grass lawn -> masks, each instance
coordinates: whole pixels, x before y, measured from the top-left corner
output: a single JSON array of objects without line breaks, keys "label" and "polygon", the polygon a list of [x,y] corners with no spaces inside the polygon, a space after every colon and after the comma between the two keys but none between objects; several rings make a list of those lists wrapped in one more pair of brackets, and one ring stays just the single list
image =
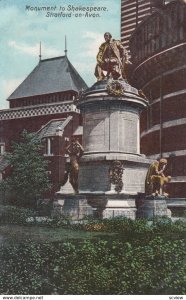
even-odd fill
[{"label": "grass lawn", "polygon": [[89,232],[78,230],[77,231],[68,229],[60,228],[54,228],[34,226],[30,226],[10,225],[0,225],[0,245],[4,244],[8,244],[12,242],[17,243],[22,242],[29,239],[36,242],[48,242],[63,241],[69,239],[91,239],[95,237],[108,236],[113,234],[111,233]]}]

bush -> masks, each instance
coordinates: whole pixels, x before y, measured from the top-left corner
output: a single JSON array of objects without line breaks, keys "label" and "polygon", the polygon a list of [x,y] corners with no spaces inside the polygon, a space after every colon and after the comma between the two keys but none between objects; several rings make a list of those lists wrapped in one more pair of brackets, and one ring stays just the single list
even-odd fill
[{"label": "bush", "polygon": [[18,208],[14,206],[4,206],[4,208],[0,218],[0,224],[18,224],[20,225],[27,224],[27,222],[26,220],[31,217],[35,217],[36,213],[36,212],[30,209]]},{"label": "bush", "polygon": [[165,217],[157,218],[152,220],[142,219],[133,220],[123,217],[117,217],[112,219],[96,220],[92,220],[73,226],[74,228],[76,227],[82,230],[89,231],[112,232],[118,233],[130,237],[138,237],[142,235],[147,237],[147,236],[151,238],[152,234],[167,235],[169,238],[171,234],[176,235],[182,236],[186,229],[186,222],[180,221],[173,222],[170,218]]},{"label": "bush", "polygon": [[1,249],[1,253],[0,294],[53,294],[68,295],[88,294],[92,295],[103,294],[119,295],[167,294],[184,294],[186,291],[186,282],[184,277],[186,269],[184,264],[185,246],[184,241],[168,241],[156,236],[144,245],[136,245],[131,242],[127,242],[117,239],[107,240],[105,239],[101,240],[69,241],[62,243],[53,243],[35,244],[30,241],[23,244],[13,246]]}]

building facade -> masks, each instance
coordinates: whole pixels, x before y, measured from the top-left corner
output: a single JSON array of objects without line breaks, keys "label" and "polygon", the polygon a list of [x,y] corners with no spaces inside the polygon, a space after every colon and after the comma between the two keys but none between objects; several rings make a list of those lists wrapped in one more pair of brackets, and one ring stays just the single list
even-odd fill
[{"label": "building facade", "polygon": [[157,10],[161,9],[163,6],[169,3],[174,0],[121,0],[121,40],[123,45],[130,51],[129,46],[129,42],[131,35],[134,31],[135,29],[141,22],[145,18],[150,15]]},{"label": "building facade", "polygon": [[7,163],[4,159],[4,153],[11,150],[12,141],[19,141],[21,132],[26,129],[29,132],[36,133],[42,142],[44,151],[43,154],[49,162],[49,167],[48,171],[52,185],[52,193],[56,192],[59,188],[60,182],[62,182],[66,158],[65,148],[73,135],[81,137],[82,133],[81,116],[79,111],[73,103],[80,90],[88,88],[86,84],[72,65],[66,56],[62,56],[54,58],[42,60],[29,75],[8,98],[10,109],[0,110],[0,178],[6,177],[6,171],[8,168]]},{"label": "building facade", "polygon": [[145,17],[150,15],[151,13],[151,4],[150,0],[121,0],[121,40],[123,45],[129,50],[129,41],[130,37],[134,30],[143,19]]},{"label": "building facade", "polygon": [[130,46],[133,65],[132,82],[138,89],[142,89],[149,100],[149,105],[147,110],[142,113],[141,118],[141,152],[152,158],[164,157],[168,159],[168,168],[167,172],[172,176],[172,180],[169,186],[169,192],[171,197],[185,197],[186,185],[186,89],[186,21],[186,4],[182,1],[173,1],[155,12],[149,17],[144,20],[135,30],[130,40]]}]

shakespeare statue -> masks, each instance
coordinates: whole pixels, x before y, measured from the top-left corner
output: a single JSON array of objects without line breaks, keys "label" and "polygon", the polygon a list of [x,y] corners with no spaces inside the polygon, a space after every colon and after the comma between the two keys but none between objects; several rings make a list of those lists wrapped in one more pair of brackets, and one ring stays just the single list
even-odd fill
[{"label": "shakespeare statue", "polygon": [[68,179],[74,190],[75,194],[79,194],[78,183],[79,164],[79,160],[80,158],[83,154],[84,150],[82,146],[76,138],[72,138],[72,141],[66,149],[66,150],[69,155],[70,159],[70,163],[67,163],[65,169],[64,180],[63,178],[62,187],[66,183]]},{"label": "shakespeare statue", "polygon": [[[112,35],[108,32],[104,33],[105,42],[100,45],[99,51],[97,55],[97,64],[95,70],[95,75],[98,81],[111,78],[115,80],[120,79],[126,79],[126,65],[130,63],[127,50],[125,49],[119,40],[112,39]],[[106,71],[106,75],[105,76],[104,71]]]},{"label": "shakespeare statue", "polygon": [[166,183],[170,182],[171,178],[171,176],[167,176],[167,178],[164,174],[164,171],[167,165],[167,160],[162,158],[158,161],[153,162],[150,166],[147,173],[145,183],[145,194],[148,195],[158,196],[159,195],[168,196],[167,192],[166,194],[165,192],[165,188],[164,188]]}]

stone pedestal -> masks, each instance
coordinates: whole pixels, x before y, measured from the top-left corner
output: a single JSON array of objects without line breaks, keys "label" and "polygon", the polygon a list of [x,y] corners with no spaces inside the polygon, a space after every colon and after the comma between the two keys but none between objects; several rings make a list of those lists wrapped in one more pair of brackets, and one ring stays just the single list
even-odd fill
[{"label": "stone pedestal", "polygon": [[98,195],[87,195],[88,201],[88,203],[92,206],[93,210],[93,216],[97,218],[111,218],[121,216],[133,219],[137,218],[136,217],[136,208],[134,196],[133,198],[132,195],[122,195],[118,194],[108,195],[101,195],[103,196],[96,194]]},{"label": "stone pedestal", "polygon": [[93,214],[93,210],[91,206],[87,203],[87,200],[85,196],[79,195],[75,195],[71,194],[67,195],[60,194],[58,191],[57,195],[57,199],[54,202],[54,204],[53,215],[69,217],[73,220],[78,220],[82,219],[86,216],[92,216]]},{"label": "stone pedestal", "polygon": [[[120,215],[134,219],[136,214],[135,198],[139,192],[144,192],[145,178],[150,161],[140,154],[139,119],[141,110],[146,107],[147,101],[138,94],[138,90],[132,87],[124,81],[101,81],[96,83],[89,89],[85,91],[77,103],[77,107],[80,108],[83,118],[83,146],[85,151],[80,161],[79,182],[79,193],[86,196],[88,202],[93,208],[94,214],[103,218],[112,217]],[[120,180],[122,182],[121,191],[117,192],[116,184],[113,183],[110,174],[114,161],[119,161],[123,168]],[[118,86],[122,91],[118,97]]]},{"label": "stone pedestal", "polygon": [[146,196],[144,200],[144,203],[138,208],[137,213],[137,217],[140,218],[150,218],[158,216],[160,217],[164,216],[171,217],[171,212],[167,207],[166,197],[162,196]]}]

